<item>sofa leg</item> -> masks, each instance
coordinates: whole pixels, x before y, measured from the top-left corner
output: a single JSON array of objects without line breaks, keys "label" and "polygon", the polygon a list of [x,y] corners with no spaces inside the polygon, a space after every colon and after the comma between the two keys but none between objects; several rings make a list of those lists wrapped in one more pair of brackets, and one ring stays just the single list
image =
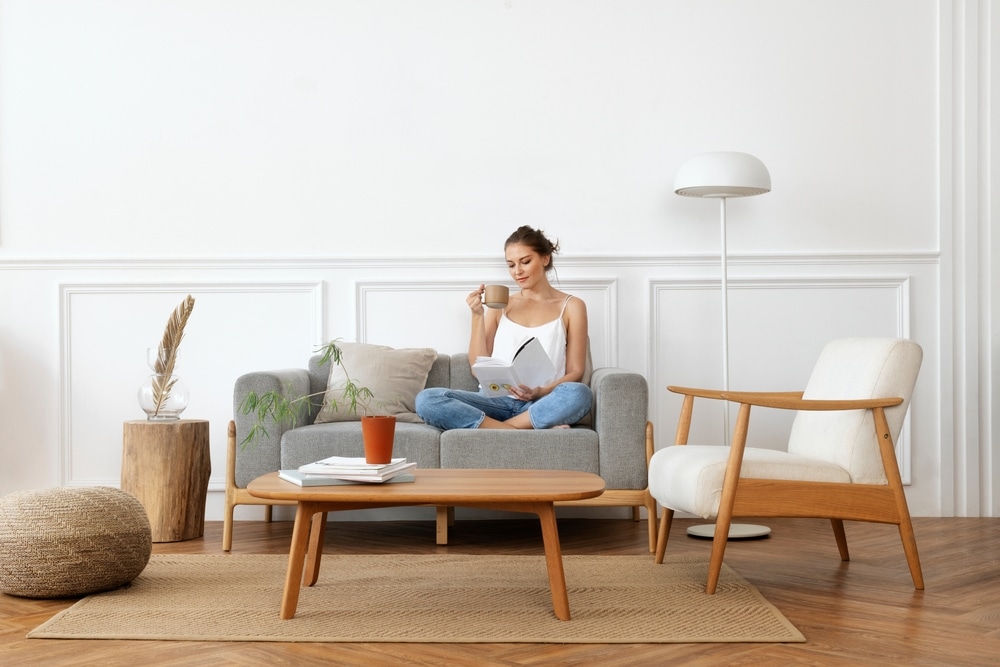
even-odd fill
[{"label": "sofa leg", "polygon": [[658,530],[657,521],[657,503],[647,491],[646,498],[647,520],[648,530],[649,552],[654,554],[657,540],[657,534]]},{"label": "sofa leg", "polygon": [[223,535],[223,552],[231,552],[234,515],[234,506],[230,504],[227,499],[224,516]]}]

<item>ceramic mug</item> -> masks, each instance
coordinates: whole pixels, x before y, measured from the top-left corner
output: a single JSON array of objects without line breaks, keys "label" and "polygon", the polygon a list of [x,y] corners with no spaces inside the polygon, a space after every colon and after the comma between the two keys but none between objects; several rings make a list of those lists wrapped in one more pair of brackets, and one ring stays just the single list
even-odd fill
[{"label": "ceramic mug", "polygon": [[484,303],[488,308],[502,309],[508,304],[509,291],[508,287],[503,285],[485,285],[485,292]]}]

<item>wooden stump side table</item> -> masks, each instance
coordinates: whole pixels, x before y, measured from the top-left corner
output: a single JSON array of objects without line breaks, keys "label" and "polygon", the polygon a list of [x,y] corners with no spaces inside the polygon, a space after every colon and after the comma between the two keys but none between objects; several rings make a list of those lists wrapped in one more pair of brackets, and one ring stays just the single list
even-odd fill
[{"label": "wooden stump side table", "polygon": [[121,488],[137,498],[146,510],[150,522],[153,542],[171,542],[189,540],[203,536],[208,483],[211,471],[209,422],[205,420],[186,420],[164,421],[135,420],[124,422]]}]

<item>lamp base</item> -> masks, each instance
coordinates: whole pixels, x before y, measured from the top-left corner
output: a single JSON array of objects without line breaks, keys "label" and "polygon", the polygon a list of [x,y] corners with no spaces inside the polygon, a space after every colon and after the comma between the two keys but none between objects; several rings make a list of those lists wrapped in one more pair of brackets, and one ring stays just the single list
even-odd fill
[{"label": "lamp base", "polygon": [[[731,524],[729,530],[728,539],[757,539],[766,537],[771,533],[771,529],[767,526],[748,524]],[[714,539],[715,524],[703,524],[689,527],[686,532],[691,537]]]}]

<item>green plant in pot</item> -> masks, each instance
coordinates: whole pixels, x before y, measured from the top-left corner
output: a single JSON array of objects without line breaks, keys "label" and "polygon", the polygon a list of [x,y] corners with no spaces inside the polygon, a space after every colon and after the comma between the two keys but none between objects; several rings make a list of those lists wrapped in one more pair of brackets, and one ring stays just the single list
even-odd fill
[{"label": "green plant in pot", "polygon": [[260,394],[251,391],[244,398],[239,407],[241,413],[256,416],[256,420],[240,446],[252,445],[259,437],[268,435],[265,424],[271,419],[278,424],[296,424],[315,407],[328,407],[335,411],[346,411],[355,415],[361,410],[361,424],[366,460],[370,463],[387,463],[391,460],[396,420],[395,416],[372,414],[373,403],[378,404],[373,393],[367,386],[359,385],[350,374],[344,363],[342,350],[337,344],[340,338],[326,343],[317,352],[321,352],[320,366],[330,363],[340,367],[345,379],[333,391],[327,390],[290,399],[281,391],[271,391]]}]

